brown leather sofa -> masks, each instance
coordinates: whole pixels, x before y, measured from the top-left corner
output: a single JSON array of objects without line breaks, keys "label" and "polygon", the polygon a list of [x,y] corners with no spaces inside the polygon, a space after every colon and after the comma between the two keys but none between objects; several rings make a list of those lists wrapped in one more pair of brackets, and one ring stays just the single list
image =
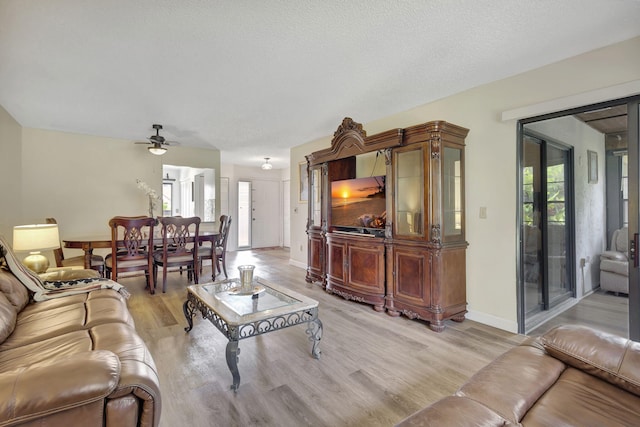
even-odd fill
[{"label": "brown leather sofa", "polygon": [[640,426],[640,344],[614,335],[579,326],[561,326],[553,329],[541,337],[531,339],[507,352],[478,372],[453,395],[446,397],[400,422],[399,426]]},{"label": "brown leather sofa", "polygon": [[[0,426],[118,426],[158,426],[161,406],[158,376],[154,362],[145,344],[136,332],[133,320],[122,295],[111,289],[101,289],[81,294],[65,296],[41,302],[31,302],[29,292],[11,272],[0,267]],[[56,273],[59,279],[65,278],[63,273]]]}]

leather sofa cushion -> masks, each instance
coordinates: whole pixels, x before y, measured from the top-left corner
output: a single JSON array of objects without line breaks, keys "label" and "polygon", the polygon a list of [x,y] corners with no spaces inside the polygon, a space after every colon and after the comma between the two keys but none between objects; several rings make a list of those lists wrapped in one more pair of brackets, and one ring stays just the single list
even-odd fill
[{"label": "leather sofa cushion", "polygon": [[[94,350],[75,354],[67,357],[50,357],[42,361],[26,365],[21,369],[5,372],[0,380],[0,418],[0,425],[7,423],[14,425],[24,422],[32,421],[40,422],[36,425],[55,425],[46,418],[50,413],[57,413],[95,402],[100,402],[90,413],[103,414],[103,400],[118,386],[120,365],[117,355],[107,351]],[[83,419],[68,425],[88,425],[89,420]],[[102,425],[102,419],[98,419],[100,423],[95,425]]]},{"label": "leather sofa cushion", "polygon": [[4,342],[11,334],[15,328],[17,316],[16,309],[3,293],[0,293],[0,343]]},{"label": "leather sofa cushion", "polygon": [[[122,366],[133,368],[133,373],[123,368],[123,375],[135,376],[140,371],[146,371],[146,366],[155,370],[155,365],[144,343],[131,326],[120,323],[111,323],[97,326],[93,328],[71,332],[21,346],[0,351],[0,364],[5,372],[18,369],[32,364],[43,363],[53,358],[63,359],[78,353],[89,352],[93,350],[108,350],[117,355]],[[136,366],[135,363],[140,363],[145,367]]]},{"label": "leather sofa cushion", "polygon": [[11,348],[0,352],[0,364],[4,372],[20,369],[26,366],[33,364],[40,363],[55,357],[65,358],[80,352],[87,352],[93,350],[93,343],[90,336],[90,332],[86,330],[84,331],[77,331],[19,347]]},{"label": "leather sofa cushion", "polygon": [[628,261],[620,261],[605,259],[601,259],[600,268],[601,271],[606,271],[614,273],[620,275],[624,276],[628,276]]},{"label": "leather sofa cushion", "polygon": [[638,404],[638,397],[624,390],[579,370],[569,367],[563,373],[553,387],[548,390],[522,420],[522,425],[527,426],[606,426],[610,427],[619,426],[640,426],[640,408]]},{"label": "leather sofa cushion", "polygon": [[566,367],[562,362],[549,356],[534,343],[533,345],[522,345],[512,349],[496,359],[474,375],[456,392],[457,396],[466,397],[494,410],[499,415],[512,423],[517,424],[535,403],[555,382]]},{"label": "leather sofa cushion", "polygon": [[552,356],[575,368],[586,372],[640,397],[640,343],[636,342],[611,334],[581,326],[573,325],[566,325],[554,328],[542,337],[542,343],[548,353]]},{"label": "leather sofa cushion", "polygon": [[[132,326],[124,323],[108,323],[95,326],[91,328],[72,332],[22,346],[0,351],[0,364],[4,372],[21,371],[33,365],[51,363],[51,360],[65,360],[98,350],[107,350],[109,354],[114,354],[119,362],[119,380],[116,387],[109,393],[109,400],[134,395],[137,399],[134,406],[132,401],[125,407],[111,407],[110,412],[116,411],[131,412],[140,416],[141,425],[156,425],[161,409],[159,381],[155,364],[144,342]],[[51,365],[48,369],[56,369]],[[115,419],[122,419],[123,415]],[[119,403],[125,403],[126,399]]]},{"label": "leather sofa cushion", "polygon": [[0,346],[0,351],[25,345],[75,331],[87,329],[97,325],[108,323],[125,323],[133,327],[133,319],[127,308],[126,303],[117,292],[110,290],[108,292],[73,295],[68,297],[34,303],[31,304],[18,314],[15,332],[4,342]]},{"label": "leather sofa cushion", "polygon": [[29,303],[30,299],[29,293],[26,287],[10,272],[4,268],[0,268],[0,292],[4,293],[8,300],[15,306],[17,311],[20,311]]}]

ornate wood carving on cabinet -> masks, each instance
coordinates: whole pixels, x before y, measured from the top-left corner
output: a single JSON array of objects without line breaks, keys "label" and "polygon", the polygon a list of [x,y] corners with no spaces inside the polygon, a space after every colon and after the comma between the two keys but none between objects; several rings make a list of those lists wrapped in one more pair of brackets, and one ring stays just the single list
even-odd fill
[{"label": "ornate wood carving on cabinet", "polygon": [[[394,129],[368,137],[361,125],[346,117],[336,131],[330,148],[307,155],[310,188],[308,232],[309,242],[307,281],[320,283],[327,291],[355,301],[370,304],[378,311],[386,310],[392,316],[402,315],[427,321],[432,329],[439,332],[443,330],[445,320],[463,321],[466,313],[466,255],[464,195],[464,141],[469,130],[443,121],[434,121],[403,129]],[[375,169],[379,186],[376,192],[360,198],[332,194],[332,186],[348,182],[363,183],[362,178],[371,177]],[[363,201],[379,198],[376,205],[383,213],[369,211],[371,205]],[[345,223],[345,211],[355,219]]]}]

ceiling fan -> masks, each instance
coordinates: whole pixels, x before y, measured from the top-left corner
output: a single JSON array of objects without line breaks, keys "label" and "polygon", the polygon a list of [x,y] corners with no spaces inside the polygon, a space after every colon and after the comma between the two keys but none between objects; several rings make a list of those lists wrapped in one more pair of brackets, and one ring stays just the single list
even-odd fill
[{"label": "ceiling fan", "polygon": [[136,144],[147,144],[149,145],[148,149],[152,154],[157,155],[163,155],[167,150],[166,146],[177,145],[179,144],[174,141],[168,141],[162,136],[158,133],[162,128],[163,130],[163,126],[159,124],[153,124],[152,127],[156,130],[156,134],[151,136],[148,138],[149,142],[136,142]]}]

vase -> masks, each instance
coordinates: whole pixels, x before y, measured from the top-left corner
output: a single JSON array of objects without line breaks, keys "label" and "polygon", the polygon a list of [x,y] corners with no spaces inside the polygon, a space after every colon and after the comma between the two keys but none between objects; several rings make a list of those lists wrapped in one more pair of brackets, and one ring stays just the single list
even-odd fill
[{"label": "vase", "polygon": [[151,196],[148,197],[149,201],[149,217],[153,218],[154,216],[154,205],[153,200]]},{"label": "vase", "polygon": [[242,265],[238,266],[241,282],[241,292],[249,292],[252,290],[253,274],[255,266],[253,265]]}]

